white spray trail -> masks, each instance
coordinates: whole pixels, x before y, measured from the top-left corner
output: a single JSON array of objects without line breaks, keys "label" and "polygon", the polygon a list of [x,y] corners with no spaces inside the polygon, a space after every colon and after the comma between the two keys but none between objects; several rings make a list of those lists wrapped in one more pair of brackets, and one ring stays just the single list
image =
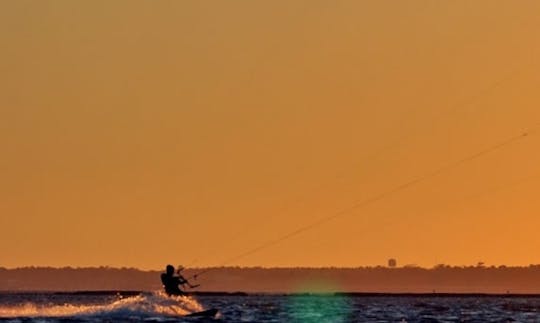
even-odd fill
[{"label": "white spray trail", "polygon": [[97,305],[61,304],[44,304],[26,303],[18,305],[6,306],[0,306],[0,318],[4,317],[61,317],[84,316],[124,316],[128,315],[147,316],[180,316],[203,310],[203,308],[195,299],[185,296],[177,296],[169,297],[160,291],[155,293],[143,294],[135,296],[123,298],[118,298],[110,303]]}]

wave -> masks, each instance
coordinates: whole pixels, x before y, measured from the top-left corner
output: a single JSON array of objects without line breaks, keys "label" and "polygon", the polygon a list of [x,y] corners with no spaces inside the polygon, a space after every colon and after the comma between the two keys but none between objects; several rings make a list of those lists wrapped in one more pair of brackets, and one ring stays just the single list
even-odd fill
[{"label": "wave", "polygon": [[40,304],[31,302],[27,302],[19,305],[0,306],[0,318],[31,317],[79,317],[83,316],[112,317],[130,317],[134,316],[139,317],[164,316],[182,316],[195,312],[202,311],[203,307],[194,299],[188,296],[168,296],[161,292],[154,292],[137,295],[124,298],[121,297],[109,303],[101,304],[72,304],[68,303],[60,304]]}]

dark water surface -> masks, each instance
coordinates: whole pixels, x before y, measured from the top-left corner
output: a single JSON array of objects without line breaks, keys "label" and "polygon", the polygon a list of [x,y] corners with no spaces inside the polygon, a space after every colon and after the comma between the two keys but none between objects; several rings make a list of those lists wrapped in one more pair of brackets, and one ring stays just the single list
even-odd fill
[{"label": "dark water surface", "polygon": [[[148,293],[124,295],[110,294],[30,293],[0,293],[0,322],[9,322],[168,322],[323,322],[540,322],[540,296],[526,297],[490,296],[372,295],[213,295],[170,298],[160,293]],[[181,316],[210,308],[220,309],[216,319],[201,318],[186,318]]]}]

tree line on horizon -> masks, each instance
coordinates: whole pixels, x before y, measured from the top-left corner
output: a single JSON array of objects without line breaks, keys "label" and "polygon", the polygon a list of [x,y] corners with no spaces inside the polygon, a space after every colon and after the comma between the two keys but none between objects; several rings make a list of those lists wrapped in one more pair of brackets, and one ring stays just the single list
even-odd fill
[{"label": "tree line on horizon", "polygon": [[[382,266],[350,268],[308,268],[304,267],[288,268],[236,267],[212,267],[192,282],[202,285],[196,291],[251,292],[298,292],[321,289],[325,291],[348,292],[430,292],[529,293],[540,293],[540,265],[532,265],[525,267],[489,266],[455,266],[439,265],[432,268],[410,267],[391,268]],[[144,271],[133,268],[94,267],[74,268],[34,267],[33,266],[13,269],[0,268],[0,291],[74,291],[119,290],[156,291],[162,288],[159,276],[160,270]],[[182,272],[184,276],[192,279],[197,274],[201,272],[201,268],[187,268]]]},{"label": "tree line on horizon", "polygon": [[[354,269],[364,270],[369,269],[418,269],[427,270],[450,269],[471,269],[475,268],[494,269],[521,269],[540,268],[540,264],[530,264],[526,266],[498,265],[488,265],[481,263],[474,265],[458,265],[438,264],[431,267],[424,267],[413,264],[408,264],[401,266],[392,267],[379,265],[373,266],[342,267],[334,266],[310,267],[301,266],[287,267],[244,266],[219,266],[197,267],[190,267],[185,270],[223,269],[284,269],[288,270],[301,269],[301,270],[312,269],[336,270],[343,269],[349,270]],[[121,270],[130,271],[132,270],[146,272],[160,272],[161,270],[154,269],[146,270],[135,267],[94,266],[63,266],[59,267],[51,266],[26,266],[9,268],[0,266],[0,271],[13,270],[34,270],[41,269],[70,270],[93,270],[97,269],[102,270]]]}]

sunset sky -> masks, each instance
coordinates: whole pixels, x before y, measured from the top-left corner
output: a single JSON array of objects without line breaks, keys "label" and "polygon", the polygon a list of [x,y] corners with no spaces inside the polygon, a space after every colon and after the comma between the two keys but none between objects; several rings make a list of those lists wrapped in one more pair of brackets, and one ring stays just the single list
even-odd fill
[{"label": "sunset sky", "polygon": [[[458,265],[485,264],[527,265],[540,262],[540,1],[447,0],[295,1],[73,1],[5,0],[0,5],[0,267],[35,266],[130,266],[146,269],[161,269],[167,263],[189,266],[351,266],[384,265],[389,257],[398,259],[398,265],[432,266],[439,263]],[[246,251],[345,210],[352,206],[531,130],[529,135],[379,200],[246,257],[228,262]]]}]

